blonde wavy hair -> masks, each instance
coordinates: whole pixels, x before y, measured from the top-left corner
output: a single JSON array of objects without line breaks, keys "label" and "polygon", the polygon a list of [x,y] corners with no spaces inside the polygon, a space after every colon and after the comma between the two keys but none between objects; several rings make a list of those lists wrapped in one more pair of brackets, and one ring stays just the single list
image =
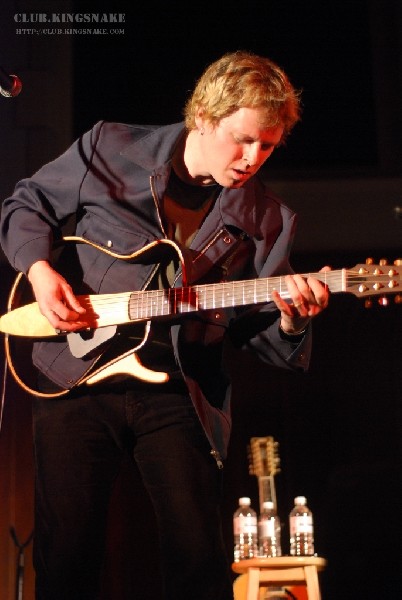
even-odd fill
[{"label": "blonde wavy hair", "polygon": [[228,53],[207,67],[197,82],[193,92],[184,107],[184,114],[186,129],[191,130],[196,127],[195,117],[201,108],[204,117],[216,126],[220,120],[232,114],[242,107],[262,109],[263,120],[262,127],[274,127],[279,125],[284,127],[283,142],[301,116],[300,92],[293,87],[284,71],[270,59],[243,51],[237,51],[232,53]]}]

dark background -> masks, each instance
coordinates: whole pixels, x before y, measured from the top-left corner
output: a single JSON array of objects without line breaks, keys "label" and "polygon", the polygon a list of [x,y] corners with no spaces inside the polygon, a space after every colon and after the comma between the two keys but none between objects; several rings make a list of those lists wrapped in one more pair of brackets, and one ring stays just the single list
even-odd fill
[{"label": "dark background", "polygon": [[[126,35],[117,36],[77,36],[74,41],[75,130],[77,134],[87,129],[98,119],[147,122],[164,124],[181,120],[184,100],[205,67],[226,52],[241,49],[267,55],[284,67],[296,87],[303,90],[304,117],[287,148],[272,160],[273,165],[295,167],[374,167],[377,163],[376,132],[371,56],[370,9],[368,0],[356,0],[340,5],[312,0],[305,2],[273,0],[265,2],[250,2],[240,7],[228,2],[216,2],[208,7],[182,2],[156,4],[119,2],[113,3],[113,12],[124,11]],[[96,10],[110,12],[109,2],[99,2]],[[83,11],[83,2],[77,1],[77,10]]]},{"label": "dark background", "polygon": [[[317,270],[325,263],[337,268],[352,267],[372,254],[371,240],[357,244],[339,228],[339,245],[328,244],[328,233],[319,227],[326,215],[338,215],[338,205],[326,198],[326,182],[347,181],[352,191],[356,180],[375,183],[378,194],[366,204],[373,229],[380,216],[389,180],[401,182],[402,136],[400,103],[402,83],[402,10],[399,1],[352,0],[348,3],[268,0],[264,2],[166,3],[102,2],[73,2],[74,12],[125,12],[124,35],[75,36],[73,40],[73,138],[89,128],[99,119],[144,123],[168,123],[181,120],[184,101],[204,67],[227,51],[243,49],[270,56],[286,70],[295,86],[303,90],[304,115],[285,147],[276,152],[263,171],[274,182],[291,182],[308,197],[319,181],[321,186],[312,224],[319,233],[312,248],[303,225],[304,208],[301,202],[301,224],[292,264],[298,272]],[[296,495],[306,495],[315,518],[316,552],[329,560],[321,579],[323,600],[402,597],[400,556],[401,406],[401,306],[391,301],[387,307],[365,308],[363,302],[348,294],[333,295],[328,309],[314,321],[314,348],[310,372],[306,375],[278,372],[262,366],[253,359],[235,356],[234,366],[233,436],[225,472],[224,499],[224,532],[230,556],[232,551],[232,516],[239,496],[250,494],[254,507],[258,508],[257,479],[248,474],[247,445],[251,436],[273,436],[279,443],[281,472],[275,477],[279,511],[283,525],[283,552],[289,551],[287,517]],[[146,600],[158,598],[155,529],[148,501],[128,464],[117,485],[111,513],[109,554],[105,586],[115,598],[135,597]],[[380,229],[374,260],[386,257],[391,260],[401,256],[402,223],[392,216],[392,236]],[[352,203],[342,209],[345,228],[357,217]],[[139,535],[128,517],[141,514]],[[390,202],[401,205],[400,188]],[[12,277],[4,265],[4,282]]]}]

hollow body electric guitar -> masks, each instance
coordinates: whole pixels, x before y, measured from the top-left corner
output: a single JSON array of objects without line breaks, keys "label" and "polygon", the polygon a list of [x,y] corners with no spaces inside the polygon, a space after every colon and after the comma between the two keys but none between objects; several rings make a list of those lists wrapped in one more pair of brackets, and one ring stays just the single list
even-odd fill
[{"label": "hollow body electric guitar", "polygon": [[[98,367],[79,382],[92,384],[111,376],[121,374],[129,375],[151,383],[161,383],[168,380],[167,373],[152,371],[141,364],[136,352],[146,344],[152,322],[161,318],[173,317],[177,319],[181,315],[205,310],[262,304],[272,300],[272,291],[277,290],[283,298],[290,299],[284,275],[250,280],[230,281],[156,290],[129,291],[115,294],[90,294],[78,295],[79,301],[86,311],[95,340],[95,345],[102,349],[102,339],[110,337],[108,330],[124,324],[143,322],[145,326],[142,341],[129,351]],[[401,292],[402,261],[397,261],[394,266],[367,264],[356,265],[352,270],[344,269],[325,272],[303,274],[304,277],[313,276],[327,285],[331,293],[348,292],[360,298]],[[10,295],[7,313],[0,317],[0,331],[5,333],[6,356],[13,375],[22,386],[11,360],[7,336],[21,336],[34,339],[61,336],[63,332],[56,331],[41,313],[38,304],[34,302],[15,308],[14,301],[21,276],[19,274]],[[80,347],[81,334],[67,334],[72,354],[78,357],[88,351]],[[132,255],[117,256],[123,260],[139,259],[159,242],[153,242]],[[183,277],[185,282],[184,262],[178,247],[171,242],[182,263]],[[70,238],[74,241],[89,243],[79,238]],[[95,246],[101,251],[111,254],[108,250]]]}]

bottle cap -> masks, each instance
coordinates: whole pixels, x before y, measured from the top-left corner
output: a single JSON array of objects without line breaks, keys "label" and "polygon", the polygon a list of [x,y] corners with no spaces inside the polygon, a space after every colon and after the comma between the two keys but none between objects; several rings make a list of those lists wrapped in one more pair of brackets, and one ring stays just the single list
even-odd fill
[{"label": "bottle cap", "polygon": [[251,499],[248,497],[242,497],[240,498],[239,499],[239,505],[250,505],[251,503]]},{"label": "bottle cap", "polygon": [[306,497],[302,496],[298,496],[294,498],[294,501],[295,505],[305,505],[307,502]]},{"label": "bottle cap", "polygon": [[271,501],[264,501],[262,506],[264,510],[265,509],[273,509],[274,507],[274,503]]}]

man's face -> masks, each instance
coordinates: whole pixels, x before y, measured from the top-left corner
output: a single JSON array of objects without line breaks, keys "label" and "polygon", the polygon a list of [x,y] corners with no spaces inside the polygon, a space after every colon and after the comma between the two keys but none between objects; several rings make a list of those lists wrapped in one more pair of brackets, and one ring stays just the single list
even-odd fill
[{"label": "man's face", "polygon": [[204,177],[204,183],[215,181],[222,186],[232,188],[239,188],[256,173],[280,143],[283,133],[283,127],[279,126],[268,128],[261,126],[262,114],[260,109],[241,108],[231,115],[224,118],[215,126],[200,116],[196,122],[200,131],[202,127],[205,133],[199,136],[199,148],[198,175]]}]

